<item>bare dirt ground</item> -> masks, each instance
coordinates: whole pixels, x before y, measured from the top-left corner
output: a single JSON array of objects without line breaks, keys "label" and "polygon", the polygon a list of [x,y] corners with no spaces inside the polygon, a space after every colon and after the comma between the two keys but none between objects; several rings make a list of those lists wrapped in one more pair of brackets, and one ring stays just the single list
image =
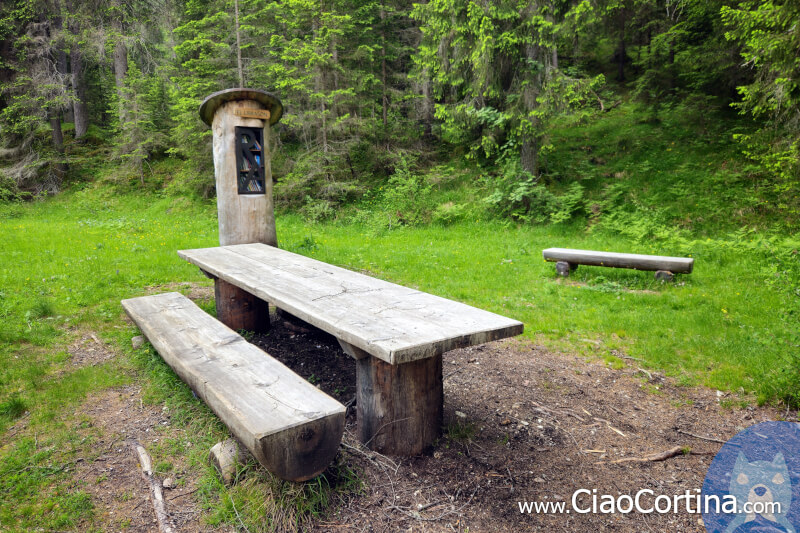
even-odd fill
[{"label": "bare dirt ground", "polygon": [[[314,527],[321,531],[555,531],[574,532],[617,531],[621,532],[704,531],[700,515],[683,512],[663,515],[638,513],[607,515],[588,513],[537,515],[520,513],[519,501],[570,501],[577,489],[597,490],[598,495],[632,495],[643,488],[653,490],[653,498],[641,500],[646,504],[659,494],[673,496],[700,489],[707,469],[721,443],[705,439],[727,440],[742,429],[758,422],[777,419],[783,414],[771,408],[748,407],[743,409],[726,407],[726,395],[704,388],[676,387],[659,374],[632,367],[616,370],[584,358],[550,352],[539,346],[516,341],[503,341],[445,353],[443,367],[445,397],[443,438],[425,455],[411,458],[388,458],[355,449],[355,409],[349,409],[343,459],[357,470],[365,483],[364,493],[335,508]],[[355,367],[333,339],[319,332],[299,333],[278,322],[271,333],[253,341],[346,404],[354,399]],[[641,458],[678,447],[692,451],[661,461],[612,462],[627,458]],[[592,505],[590,498],[580,498],[582,508]]]},{"label": "bare dirt ground", "polygon": [[[682,511],[676,514],[522,514],[519,501],[570,501],[576,489],[596,489],[598,495],[632,495],[644,488],[670,497],[700,488],[708,466],[721,444],[708,439],[727,440],[743,428],[784,415],[775,409],[756,407],[739,408],[727,407],[729,397],[709,389],[678,387],[657,373],[638,370],[638,364],[619,370],[583,358],[552,352],[525,342],[503,341],[444,354],[445,426],[442,436],[427,454],[412,458],[384,457],[362,449],[355,439],[355,368],[352,360],[342,352],[335,339],[317,331],[304,330],[273,315],[271,333],[254,337],[253,342],[344,403],[350,403],[348,426],[338,461],[354,469],[364,483],[360,493],[344,496],[310,527],[316,531],[508,531],[621,532],[704,531],[700,516]],[[146,444],[183,430],[170,425],[169,417],[158,408],[142,404],[140,390],[136,385],[108,391],[86,402],[86,413],[104,436],[96,445],[103,450],[98,460],[80,466],[77,475],[86,480],[98,510],[98,526],[105,531],[158,531],[146,481],[141,476],[132,443]],[[197,473],[180,464],[169,475],[178,479],[178,488],[165,491],[168,514],[177,531],[207,531],[193,495]],[[613,462],[620,459],[645,457],[678,446],[692,451],[661,461]],[[95,338],[85,336],[86,353],[72,355],[92,363],[107,359]],[[589,498],[581,498],[581,505],[591,505]]]},{"label": "bare dirt ground", "polygon": [[[139,445],[148,448],[167,435],[174,436],[183,430],[171,426],[168,416],[156,407],[142,403],[141,387],[133,385],[104,391],[99,395],[89,398],[79,410],[88,420],[93,433],[99,435],[93,446],[97,456],[77,463],[75,477],[82,489],[91,495],[96,511],[96,519],[92,525],[104,531],[149,532],[158,530],[150,492],[150,483],[143,475],[135,447]],[[168,474],[156,475],[160,484],[169,478],[163,491],[170,514],[171,523],[179,531],[212,531],[200,523],[200,511],[191,496],[195,489],[194,477],[183,464],[177,464]],[[100,364],[116,356],[111,348],[101,343],[95,335],[85,332],[68,349],[73,367]],[[186,436],[187,445],[191,445],[191,438]]]}]

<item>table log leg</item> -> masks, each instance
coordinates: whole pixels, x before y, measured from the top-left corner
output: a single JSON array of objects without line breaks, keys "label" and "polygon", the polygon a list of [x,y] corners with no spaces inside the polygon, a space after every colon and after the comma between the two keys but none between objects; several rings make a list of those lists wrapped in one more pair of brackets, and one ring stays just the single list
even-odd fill
[{"label": "table log leg", "polygon": [[370,448],[385,454],[396,455],[415,455],[421,453],[439,437],[441,428],[443,404],[442,355],[398,365],[392,365],[374,357],[366,357],[357,361],[357,410],[359,439]]},{"label": "table log leg", "polygon": [[234,330],[244,330],[262,333],[269,330],[270,324],[268,303],[249,293],[223,280],[216,278],[215,283],[215,295],[217,318],[223,323]]}]

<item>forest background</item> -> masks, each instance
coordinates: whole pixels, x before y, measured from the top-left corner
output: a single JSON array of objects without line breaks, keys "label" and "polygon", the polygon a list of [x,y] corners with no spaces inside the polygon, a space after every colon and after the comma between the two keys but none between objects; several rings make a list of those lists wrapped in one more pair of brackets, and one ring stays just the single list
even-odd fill
[{"label": "forest background", "polygon": [[[139,1],[14,0],[0,7],[0,136],[2,140],[0,197],[6,200],[56,192],[79,181],[102,178],[142,188],[164,187],[172,194],[214,195],[209,132],[198,119],[197,104],[211,92],[238,85],[274,91],[288,110],[272,141],[279,206],[299,210],[314,220],[338,217],[342,206],[361,200],[389,180],[408,181],[408,173],[450,161],[468,164],[486,184],[486,208],[520,221],[602,216],[582,202],[590,185],[608,186],[608,179],[592,184],[554,161],[553,131],[560,126],[577,128],[631,100],[648,113],[636,118],[656,123],[672,110],[706,133],[723,121],[760,186],[736,202],[771,212],[787,222],[796,222],[798,170],[799,117],[798,58],[800,8],[791,1],[589,0],[381,2],[316,1]],[[440,206],[433,217],[462,217],[465,205]],[[423,214],[402,210],[392,223],[409,224]],[[106,161],[114,171],[95,172]]]}]

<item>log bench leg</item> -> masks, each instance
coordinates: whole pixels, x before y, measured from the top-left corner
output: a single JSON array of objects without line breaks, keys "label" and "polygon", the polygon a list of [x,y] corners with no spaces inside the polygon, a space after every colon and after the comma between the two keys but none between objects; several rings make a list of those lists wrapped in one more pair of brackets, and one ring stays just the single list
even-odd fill
[{"label": "log bench leg", "polygon": [[244,330],[263,333],[269,330],[270,324],[268,303],[253,295],[223,280],[215,278],[215,296],[217,319],[235,331]]},{"label": "log bench leg", "polygon": [[556,264],[556,270],[557,274],[563,277],[568,277],[571,272],[577,270],[578,266],[577,264],[572,264],[568,262],[564,261],[557,261]]},{"label": "log bench leg", "polygon": [[658,281],[663,281],[667,282],[669,281],[673,281],[674,277],[673,273],[669,271],[665,270],[657,270],[655,273],[655,279]]},{"label": "log bench leg", "polygon": [[357,402],[358,436],[361,442],[378,452],[391,455],[416,455],[421,453],[439,437],[441,428],[443,404],[442,354],[432,357],[398,365],[392,365],[372,356],[357,360]]}]

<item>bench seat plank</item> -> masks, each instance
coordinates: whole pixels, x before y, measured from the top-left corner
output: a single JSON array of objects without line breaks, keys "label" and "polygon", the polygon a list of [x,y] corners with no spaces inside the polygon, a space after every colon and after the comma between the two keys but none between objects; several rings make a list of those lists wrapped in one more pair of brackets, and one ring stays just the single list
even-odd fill
[{"label": "bench seat plank", "polygon": [[177,375],[193,389],[264,466],[283,479],[299,481],[316,476],[326,468],[336,455],[344,429],[345,407],[324,393],[279,362],[203,311],[183,295],[174,292],[123,300],[122,307]]},{"label": "bench seat plank", "polygon": [[674,273],[692,273],[694,259],[692,258],[620,253],[586,250],[559,248],[550,248],[543,250],[543,256],[546,261],[561,261],[573,264],[635,269],[639,270],[652,271],[664,270]]},{"label": "bench seat plank", "polygon": [[521,322],[417,290],[398,285],[262,244],[245,244],[211,248],[178,251],[179,256],[208,273],[248,292],[335,336],[341,341],[351,345],[390,364],[399,364],[436,356],[453,349],[487,342],[523,333],[523,326]]}]

